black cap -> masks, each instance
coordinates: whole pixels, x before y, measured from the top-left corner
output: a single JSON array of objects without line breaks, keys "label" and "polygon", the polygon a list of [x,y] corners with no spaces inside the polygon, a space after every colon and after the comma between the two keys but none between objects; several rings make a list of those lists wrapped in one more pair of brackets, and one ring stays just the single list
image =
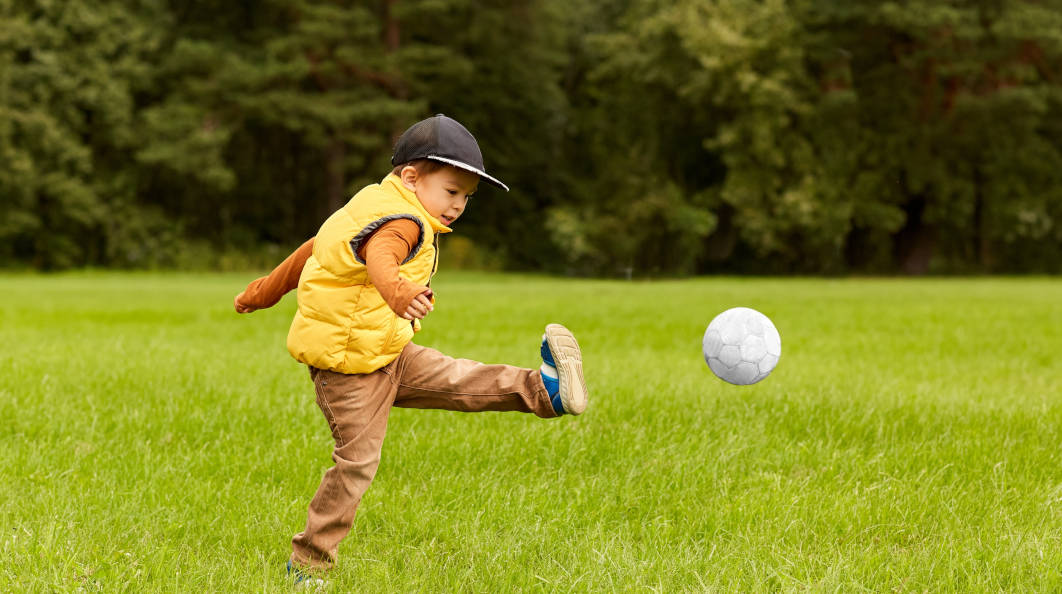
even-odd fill
[{"label": "black cap", "polygon": [[475,173],[487,182],[506,191],[509,189],[504,183],[486,173],[478,143],[469,131],[457,121],[442,114],[438,114],[413,125],[403,133],[397,141],[391,163],[395,166],[417,159],[428,159],[448,164]]}]

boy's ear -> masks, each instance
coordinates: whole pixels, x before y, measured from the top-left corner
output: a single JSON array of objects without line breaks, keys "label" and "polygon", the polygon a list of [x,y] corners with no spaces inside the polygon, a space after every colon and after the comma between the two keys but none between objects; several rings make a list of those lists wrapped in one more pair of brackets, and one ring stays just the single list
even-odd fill
[{"label": "boy's ear", "polygon": [[415,185],[418,175],[417,170],[412,166],[406,165],[400,172],[399,176],[404,186],[411,191],[415,191]]}]

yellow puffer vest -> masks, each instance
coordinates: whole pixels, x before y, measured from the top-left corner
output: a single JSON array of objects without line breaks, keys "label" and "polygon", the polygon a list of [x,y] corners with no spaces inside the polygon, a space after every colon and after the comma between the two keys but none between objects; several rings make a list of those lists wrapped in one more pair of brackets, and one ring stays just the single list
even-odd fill
[{"label": "yellow puffer vest", "polygon": [[379,226],[397,218],[406,218],[417,222],[421,229],[419,241],[399,268],[401,277],[426,286],[437,268],[436,234],[452,231],[425,210],[414,193],[403,186],[399,178],[392,173],[379,184],[368,185],[325,221],[315,239],[312,256],[308,259],[301,275],[297,292],[298,309],[289,331],[287,349],[296,360],[315,367],[350,374],[368,373],[378,370],[394,360],[419,329],[419,322],[411,323],[395,314],[369,280],[365,264],[356,254],[362,244]]}]

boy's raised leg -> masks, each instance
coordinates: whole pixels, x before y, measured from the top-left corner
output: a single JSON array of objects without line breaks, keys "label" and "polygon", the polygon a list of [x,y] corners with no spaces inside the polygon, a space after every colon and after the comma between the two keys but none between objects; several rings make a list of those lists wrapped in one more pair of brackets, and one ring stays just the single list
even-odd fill
[{"label": "boy's raised leg", "polygon": [[544,418],[554,417],[564,413],[579,414],[586,408],[587,394],[582,373],[581,353],[575,339],[563,326],[552,324],[547,327],[546,336],[549,352],[544,349],[543,356],[554,355],[547,363],[558,371],[559,380],[549,378],[544,371],[497,364],[484,364],[472,360],[449,357],[436,350],[409,343],[395,363],[383,371],[392,375],[397,388],[394,405],[407,408],[440,409],[468,412],[495,411],[511,411],[530,412]]},{"label": "boy's raised leg", "polygon": [[450,357],[434,349],[409,343],[393,366],[387,368],[398,388],[394,406],[410,408],[451,410],[464,412],[505,411],[531,412],[542,418],[557,417],[538,370],[498,364],[486,364],[471,360]]}]

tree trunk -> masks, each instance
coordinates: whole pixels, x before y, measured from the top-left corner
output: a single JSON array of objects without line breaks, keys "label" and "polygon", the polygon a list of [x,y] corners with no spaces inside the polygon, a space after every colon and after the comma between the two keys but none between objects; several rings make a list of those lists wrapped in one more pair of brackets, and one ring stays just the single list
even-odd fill
[{"label": "tree trunk", "polygon": [[982,190],[983,176],[979,166],[974,171],[975,198],[973,228],[973,237],[975,252],[981,272],[988,273],[993,269],[993,255],[989,238],[989,223],[984,194]]},{"label": "tree trunk", "polygon": [[333,138],[326,148],[326,186],[328,211],[326,217],[330,215],[344,205],[347,199],[344,175],[344,163],[346,152],[344,142],[338,138]]},{"label": "tree trunk", "polygon": [[[387,54],[393,54],[400,48],[400,24],[393,11],[398,0],[383,0],[384,44]],[[391,142],[393,147],[408,124],[397,120],[391,124]],[[408,99],[408,92],[404,80],[399,76],[398,84],[392,92],[392,96],[396,99],[404,100]]]},{"label": "tree trunk", "polygon": [[384,0],[383,5],[384,37],[385,46],[389,54],[392,53],[398,49],[400,40],[400,30],[398,21],[394,16],[393,10],[398,0]]},{"label": "tree trunk", "polygon": [[925,198],[918,197],[913,199],[905,205],[906,219],[904,226],[894,237],[894,245],[896,257],[902,272],[911,275],[923,275],[927,273],[935,251],[936,235],[936,227],[923,221],[923,216],[926,205]]},{"label": "tree trunk", "polygon": [[737,244],[738,236],[738,230],[732,221],[735,213],[733,206],[723,203],[717,211],[718,218],[716,227],[703,243],[702,260],[715,263],[723,262],[731,257]]}]

